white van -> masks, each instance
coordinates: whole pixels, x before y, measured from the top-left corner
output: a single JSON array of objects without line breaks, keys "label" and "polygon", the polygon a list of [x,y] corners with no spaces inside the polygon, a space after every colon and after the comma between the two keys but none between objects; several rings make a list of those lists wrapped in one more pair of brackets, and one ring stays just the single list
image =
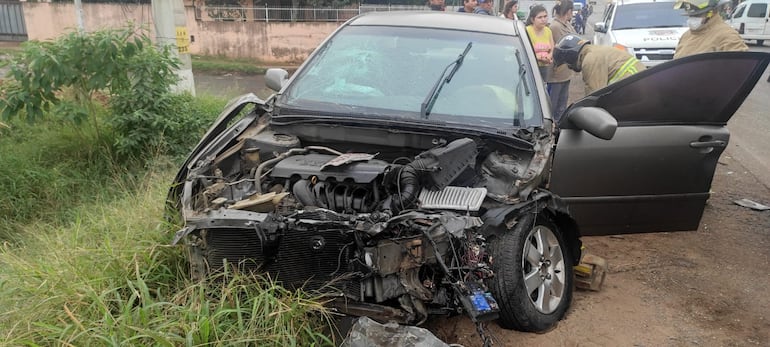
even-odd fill
[{"label": "white van", "polygon": [[674,9],[674,0],[616,0],[608,3],[602,19],[594,25],[594,37],[593,44],[611,46],[628,51],[648,67],[672,60],[680,37],[688,30],[683,10]]},{"label": "white van", "polygon": [[758,45],[763,45],[765,39],[770,40],[770,0],[748,0],[737,5],[728,21],[732,27],[736,29],[744,40],[756,40]]}]

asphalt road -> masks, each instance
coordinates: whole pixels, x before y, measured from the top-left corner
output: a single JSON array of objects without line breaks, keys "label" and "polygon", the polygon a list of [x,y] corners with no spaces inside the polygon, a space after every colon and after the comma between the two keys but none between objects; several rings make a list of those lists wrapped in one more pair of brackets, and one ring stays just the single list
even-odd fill
[{"label": "asphalt road", "polygon": [[[728,128],[732,132],[728,151],[739,161],[766,187],[770,188],[770,138],[768,134],[770,127],[770,86],[768,79],[770,75],[770,69],[767,69],[747,99],[728,123]],[[750,46],[750,50],[770,53],[770,47],[766,42],[764,46]]]}]

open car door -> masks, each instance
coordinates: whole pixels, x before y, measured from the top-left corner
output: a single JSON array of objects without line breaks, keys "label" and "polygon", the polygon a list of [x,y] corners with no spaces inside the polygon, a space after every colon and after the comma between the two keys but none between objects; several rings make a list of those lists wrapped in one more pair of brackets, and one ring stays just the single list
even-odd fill
[{"label": "open car door", "polygon": [[[564,198],[569,204],[570,211],[579,224],[583,235],[600,235],[643,232],[693,230],[698,228],[719,157],[729,142],[729,132],[725,125],[754,87],[770,61],[770,54],[754,52],[720,52],[695,55],[661,64],[601,89],[570,106],[560,124],[560,132],[553,162],[550,189]],[[602,107],[616,118],[618,127],[612,140],[602,140],[578,129],[570,120],[569,111],[584,106]]]}]

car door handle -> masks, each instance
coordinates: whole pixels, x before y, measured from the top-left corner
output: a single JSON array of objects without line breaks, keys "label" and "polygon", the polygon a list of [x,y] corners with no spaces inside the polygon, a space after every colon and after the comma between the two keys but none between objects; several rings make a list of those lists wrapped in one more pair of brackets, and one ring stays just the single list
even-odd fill
[{"label": "car door handle", "polygon": [[699,148],[720,147],[726,147],[726,142],[721,140],[715,140],[711,141],[695,141],[690,143],[690,147],[693,148]]}]

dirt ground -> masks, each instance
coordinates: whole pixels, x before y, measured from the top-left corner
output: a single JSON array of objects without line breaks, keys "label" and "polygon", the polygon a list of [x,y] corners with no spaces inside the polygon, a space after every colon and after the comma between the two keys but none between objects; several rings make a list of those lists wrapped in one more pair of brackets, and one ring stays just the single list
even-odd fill
[{"label": "dirt ground", "polygon": [[[583,238],[587,252],[607,258],[610,270],[600,292],[577,290],[570,311],[555,329],[543,334],[524,333],[502,329],[493,322],[487,324],[487,331],[494,337],[496,346],[526,345],[531,346],[770,346],[770,296],[766,293],[770,285],[770,211],[760,212],[736,205],[735,200],[746,198],[766,205],[770,203],[770,191],[729,154],[735,145],[731,144],[719,160],[712,186],[712,192],[698,231],[657,233]],[[431,319],[427,326],[443,341],[469,347],[482,345],[473,324],[464,316]],[[582,88],[580,80],[572,80],[573,93],[579,94]]]}]

